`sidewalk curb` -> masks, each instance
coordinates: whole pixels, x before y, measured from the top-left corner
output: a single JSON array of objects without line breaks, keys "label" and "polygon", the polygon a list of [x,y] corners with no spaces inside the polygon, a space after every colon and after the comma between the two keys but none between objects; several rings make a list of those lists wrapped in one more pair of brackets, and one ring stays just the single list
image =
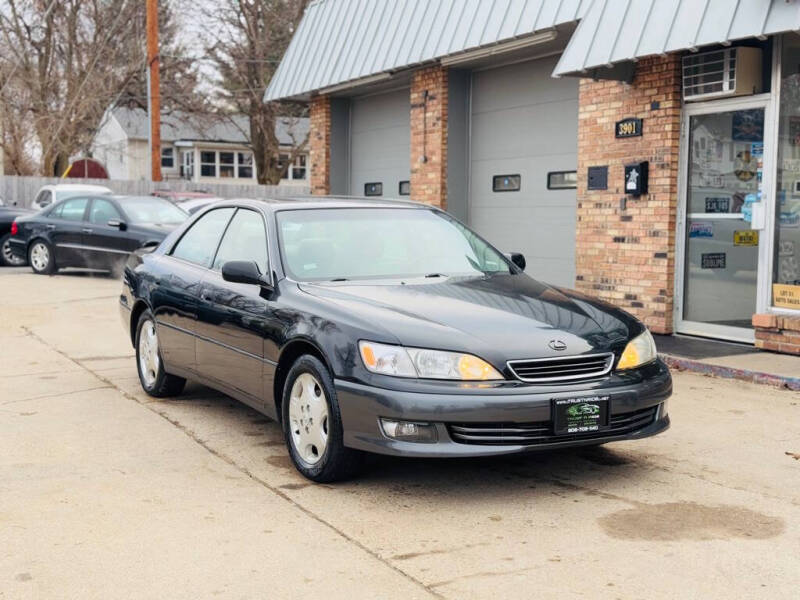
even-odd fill
[{"label": "sidewalk curb", "polygon": [[746,381],[754,383],[789,389],[795,391],[800,391],[800,377],[784,376],[725,366],[711,364],[683,357],[660,353],[659,357],[672,369],[697,373],[709,376]]}]

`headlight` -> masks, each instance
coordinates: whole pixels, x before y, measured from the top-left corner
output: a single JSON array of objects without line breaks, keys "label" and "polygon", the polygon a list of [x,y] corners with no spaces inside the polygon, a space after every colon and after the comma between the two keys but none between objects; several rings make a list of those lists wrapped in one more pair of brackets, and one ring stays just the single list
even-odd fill
[{"label": "headlight", "polygon": [[657,358],[657,352],[654,340],[648,329],[629,342],[621,356],[617,368],[619,370],[632,369],[646,364],[653,361]]},{"label": "headlight", "polygon": [[375,373],[401,377],[460,380],[497,380],[503,378],[492,366],[482,359],[468,354],[381,344],[372,342],[360,341],[359,348],[363,363],[368,370]]}]

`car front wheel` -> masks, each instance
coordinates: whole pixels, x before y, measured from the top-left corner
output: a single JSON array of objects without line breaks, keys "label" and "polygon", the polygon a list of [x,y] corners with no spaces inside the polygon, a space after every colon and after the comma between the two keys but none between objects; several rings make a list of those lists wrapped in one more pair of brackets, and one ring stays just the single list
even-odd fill
[{"label": "car front wheel", "polygon": [[19,257],[12,253],[10,243],[11,233],[0,237],[0,265],[7,266],[23,266],[27,263],[23,257]]},{"label": "car front wheel", "polygon": [[159,398],[180,395],[187,380],[170,374],[165,371],[159,344],[155,321],[150,311],[146,310],[141,316],[138,323],[136,333],[136,356],[137,368],[141,386],[148,395]]},{"label": "car front wheel", "polygon": [[36,240],[30,247],[28,253],[28,261],[35,274],[51,274],[57,271],[54,256],[52,246],[43,240]]},{"label": "car front wheel", "polygon": [[318,482],[331,482],[348,478],[355,474],[361,466],[362,454],[344,446],[341,418],[337,399],[331,375],[323,363],[312,355],[303,355],[293,365],[287,377],[283,392],[282,405],[282,418],[286,442],[291,459],[299,472],[309,479]]}]

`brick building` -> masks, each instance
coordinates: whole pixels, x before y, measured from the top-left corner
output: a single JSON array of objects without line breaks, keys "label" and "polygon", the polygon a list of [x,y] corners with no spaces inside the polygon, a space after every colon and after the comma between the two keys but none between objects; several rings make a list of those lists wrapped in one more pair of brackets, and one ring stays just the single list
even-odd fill
[{"label": "brick building", "polygon": [[468,224],[502,250],[524,252],[530,275],[552,284],[576,288],[612,302],[641,317],[653,331],[752,342],[766,349],[800,354],[800,37],[800,0],[764,0],[704,2],[685,0],[517,0],[386,3],[379,0],[318,0],[311,3],[264,98],[301,100],[310,103],[310,176],[313,193],[404,197],[440,206]]}]

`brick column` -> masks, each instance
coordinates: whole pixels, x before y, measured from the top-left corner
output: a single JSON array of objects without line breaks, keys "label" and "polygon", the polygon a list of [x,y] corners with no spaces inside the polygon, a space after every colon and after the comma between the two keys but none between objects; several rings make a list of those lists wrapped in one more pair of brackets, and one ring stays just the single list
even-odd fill
[{"label": "brick column", "polygon": [[448,73],[445,67],[434,66],[414,72],[410,93],[411,109],[410,125],[411,129],[411,198],[446,209],[447,189],[447,123],[448,101]]},{"label": "brick column", "polygon": [[[658,333],[672,333],[675,265],[675,233],[677,208],[681,101],[680,56],[670,55],[640,60],[636,66],[636,75],[632,84],[613,81],[581,80],[579,94],[578,163],[576,262],[576,287],[589,294],[608,300],[642,318],[651,330]],[[624,165],[649,160],[649,193],[637,199],[624,194]],[[643,136],[624,139],[615,139],[615,122],[628,117],[643,118]],[[608,165],[608,190],[587,191],[587,167]]]},{"label": "brick column", "polygon": [[310,179],[311,193],[315,195],[325,195],[330,193],[330,152],[331,130],[331,115],[330,98],[326,96],[316,96],[311,99],[309,110],[310,118],[309,149]]},{"label": "brick column", "polygon": [[752,317],[752,324],[755,329],[755,346],[760,349],[784,353],[800,355],[800,317],[766,313],[767,314],[757,314]]}]

